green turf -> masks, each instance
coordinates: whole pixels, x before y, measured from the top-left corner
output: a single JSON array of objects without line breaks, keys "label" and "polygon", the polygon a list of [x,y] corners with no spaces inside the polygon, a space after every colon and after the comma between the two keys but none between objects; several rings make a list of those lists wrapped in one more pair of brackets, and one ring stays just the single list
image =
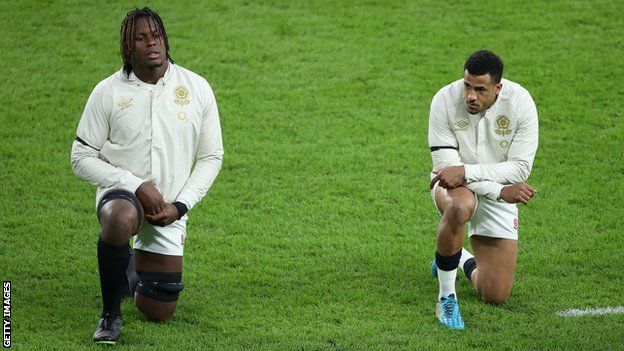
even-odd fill
[{"label": "green turf", "polygon": [[[175,62],[204,76],[212,85],[219,103],[226,155],[222,170],[207,198],[190,213],[184,276],[185,286],[174,321],[164,324],[148,324],[128,301],[122,307],[126,318],[119,350],[469,350],[614,350],[623,348],[624,315],[563,318],[554,313],[569,308],[593,308],[624,305],[623,207],[624,191],[624,125],[621,107],[624,96],[622,1],[487,1],[483,2],[371,1],[210,1],[156,1],[151,5],[165,20]],[[94,215],[94,187],[72,175],[68,154],[84,104],[93,86],[122,66],[118,53],[118,27],[129,6],[124,2],[46,1],[0,1],[0,70],[3,78],[0,87],[0,276],[13,282],[13,347],[19,350],[95,349],[91,340],[100,307],[95,246],[99,226]],[[498,52],[506,64],[505,76],[524,85],[533,95],[540,114],[540,146],[530,182],[540,191],[528,207],[521,207],[520,256],[512,299],[501,308],[483,305],[463,278],[457,284],[466,331],[447,332],[433,319],[437,282],[429,276],[438,216],[431,203],[427,185],[431,162],[426,139],[429,100],[440,87],[461,77],[463,60],[480,47]]]}]

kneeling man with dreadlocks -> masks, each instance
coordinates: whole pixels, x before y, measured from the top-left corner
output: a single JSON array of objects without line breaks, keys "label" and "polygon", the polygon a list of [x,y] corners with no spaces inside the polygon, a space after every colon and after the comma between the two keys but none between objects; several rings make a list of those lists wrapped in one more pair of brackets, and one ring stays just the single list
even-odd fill
[{"label": "kneeling man with dreadlocks", "polygon": [[[96,343],[114,344],[119,339],[122,320],[120,304],[124,291],[130,290],[137,307],[148,320],[158,322],[172,319],[179,294],[182,290],[182,259],[186,228],[187,212],[204,197],[220,170],[223,153],[221,133],[216,101],[210,86],[203,78],[173,63],[164,26],[159,15],[146,7],[128,13],[121,26],[121,52],[124,68],[99,83],[90,95],[78,126],[71,154],[72,167],[76,174],[97,186],[96,205],[101,231],[97,246],[98,263],[103,305],[102,315],[93,337]],[[129,245],[129,240],[134,236],[133,251]]]}]

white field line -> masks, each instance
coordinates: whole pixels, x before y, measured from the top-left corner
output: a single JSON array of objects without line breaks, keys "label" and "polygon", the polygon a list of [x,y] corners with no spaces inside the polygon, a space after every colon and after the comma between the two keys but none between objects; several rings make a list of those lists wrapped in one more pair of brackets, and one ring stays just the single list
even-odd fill
[{"label": "white field line", "polygon": [[563,317],[576,317],[588,315],[601,315],[616,314],[620,314],[624,313],[624,306],[617,306],[615,307],[610,307],[591,309],[583,309],[585,310],[577,309],[570,309],[558,312],[557,311],[557,315]]}]

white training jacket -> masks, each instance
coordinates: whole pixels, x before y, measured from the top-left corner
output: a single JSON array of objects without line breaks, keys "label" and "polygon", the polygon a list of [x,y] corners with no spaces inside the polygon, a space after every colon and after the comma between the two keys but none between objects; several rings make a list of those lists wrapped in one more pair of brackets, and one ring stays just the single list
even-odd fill
[{"label": "white training jacket", "polygon": [[478,114],[468,114],[464,98],[464,80],[460,79],[442,88],[433,98],[430,110],[428,139],[433,161],[433,169],[438,170],[450,166],[464,165],[465,170],[466,186],[477,194],[498,202],[503,186],[526,181],[530,174],[538,145],[538,116],[534,101],[526,89],[511,81],[502,78],[502,88],[496,100],[490,108]]},{"label": "white training jacket", "polygon": [[143,182],[149,181],[159,190],[166,202],[182,202],[190,209],[204,197],[217,175],[221,167],[223,152],[221,132],[217,106],[213,91],[205,79],[196,74],[170,62],[166,73],[154,86],[138,80],[132,73],[129,79],[122,70],[101,81],[94,89],[88,100],[77,129],[77,137],[72,146],[71,157],[72,166],[75,174],[97,186],[96,204],[105,191],[111,188],[122,188],[134,193]]}]

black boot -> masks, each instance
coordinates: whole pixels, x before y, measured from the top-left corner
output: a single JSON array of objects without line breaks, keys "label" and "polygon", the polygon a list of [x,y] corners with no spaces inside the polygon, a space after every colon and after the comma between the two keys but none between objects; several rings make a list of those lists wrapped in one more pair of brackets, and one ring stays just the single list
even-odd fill
[{"label": "black boot", "polygon": [[121,315],[115,315],[104,313],[100,319],[97,327],[93,335],[93,339],[96,344],[102,344],[115,345],[118,340],[119,340],[123,319]]}]

